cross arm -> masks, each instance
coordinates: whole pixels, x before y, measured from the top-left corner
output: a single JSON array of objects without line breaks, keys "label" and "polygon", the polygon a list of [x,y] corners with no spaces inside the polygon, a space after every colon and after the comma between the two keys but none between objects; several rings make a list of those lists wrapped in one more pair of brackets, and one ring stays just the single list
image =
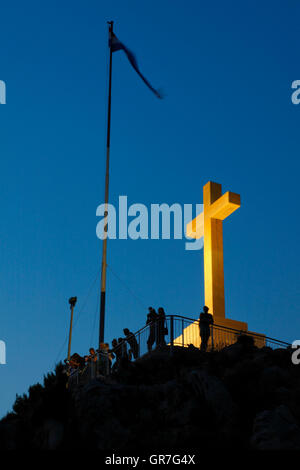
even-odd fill
[{"label": "cross arm", "polygon": [[219,198],[212,204],[211,204],[207,210],[207,215],[211,218],[222,220],[226,218],[237,209],[239,208],[241,204],[240,199],[240,195],[232,192],[228,191]]},{"label": "cross arm", "polygon": [[186,236],[190,238],[199,239],[203,237],[204,235],[204,214],[202,211],[197,217],[187,224],[186,229]]}]

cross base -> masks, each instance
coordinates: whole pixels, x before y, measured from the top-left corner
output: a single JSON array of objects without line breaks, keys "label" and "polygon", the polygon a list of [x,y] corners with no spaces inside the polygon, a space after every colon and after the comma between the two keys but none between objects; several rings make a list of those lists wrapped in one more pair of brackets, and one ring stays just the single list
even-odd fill
[{"label": "cross base", "polygon": [[248,323],[235,320],[234,320],[227,318],[223,318],[216,316],[218,315],[213,315],[215,325],[222,326],[220,327],[230,328],[241,331],[248,331]]},{"label": "cross base", "polygon": [[[244,332],[250,335],[255,335],[254,340],[255,347],[265,347],[265,335],[248,331],[248,323],[225,318],[219,318],[214,315],[213,336],[213,345],[215,349],[221,349],[232,344],[236,343],[238,334]],[[187,345],[192,344],[199,349],[201,345],[201,340],[199,332],[199,326],[198,322],[194,322],[185,328],[184,329],[181,335],[174,339],[174,344],[181,346],[189,346]],[[212,337],[210,337],[208,347],[212,349]]]}]

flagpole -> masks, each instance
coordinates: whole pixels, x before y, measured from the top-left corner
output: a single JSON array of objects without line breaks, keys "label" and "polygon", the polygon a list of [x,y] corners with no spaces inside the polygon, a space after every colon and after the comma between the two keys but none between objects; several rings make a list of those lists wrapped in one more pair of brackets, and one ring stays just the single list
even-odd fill
[{"label": "flagpole", "polygon": [[[106,295],[106,290],[107,248],[107,238],[108,222],[107,218],[108,212],[109,180],[109,172],[110,150],[110,140],[111,118],[111,99],[112,77],[112,48],[110,43],[109,62],[109,77],[108,100],[107,132],[106,155],[106,164],[105,187],[105,211],[104,215],[106,218],[104,226],[104,237],[102,245],[102,253],[101,276],[101,285],[100,308],[99,338],[99,349],[104,340],[105,313]],[[108,22],[109,26],[109,37],[113,30],[113,21]]]}]

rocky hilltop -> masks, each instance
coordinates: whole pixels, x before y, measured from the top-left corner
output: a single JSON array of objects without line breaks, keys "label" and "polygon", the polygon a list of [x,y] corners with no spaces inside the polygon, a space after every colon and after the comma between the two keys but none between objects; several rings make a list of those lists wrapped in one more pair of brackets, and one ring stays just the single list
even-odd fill
[{"label": "rocky hilltop", "polygon": [[254,449],[300,449],[300,365],[292,365],[291,350],[263,348],[257,349],[246,336],[238,342],[217,352],[204,353],[196,349],[175,349],[172,357],[168,351],[157,351],[145,356],[134,363],[124,363],[116,373],[108,379],[95,380],[85,385],[67,389],[62,365],[57,365],[56,372],[46,375],[43,386],[39,384],[30,387],[27,395],[17,397],[13,410],[0,423],[0,449],[90,449],[127,451],[133,449],[146,452],[154,449],[191,448],[203,449],[208,447]]}]

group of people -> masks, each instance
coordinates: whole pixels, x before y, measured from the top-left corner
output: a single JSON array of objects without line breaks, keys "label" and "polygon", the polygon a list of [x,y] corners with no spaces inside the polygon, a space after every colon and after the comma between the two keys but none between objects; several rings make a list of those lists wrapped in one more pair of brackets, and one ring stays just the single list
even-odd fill
[{"label": "group of people", "polygon": [[[139,345],[136,338],[134,333],[133,333],[127,328],[123,329],[124,334],[124,338],[121,337],[117,339],[112,339],[112,349],[109,350],[109,352],[116,360],[113,367],[113,371],[117,368],[122,360],[127,360],[131,361],[133,357],[133,359],[137,359],[139,356]],[[126,348],[128,343],[129,349]]]},{"label": "group of people", "polygon": [[153,307],[149,307],[149,312],[147,318],[146,325],[149,325],[149,331],[150,329],[149,336],[147,342],[148,352],[152,351],[154,343],[160,347],[166,345],[165,336],[168,335],[168,329],[166,323],[166,318],[164,310],[162,307],[158,308],[158,314]]},{"label": "group of people", "polygon": [[[134,334],[128,328],[124,328],[124,338],[112,339],[112,349],[107,348],[102,350],[97,351],[93,348],[89,348],[89,355],[81,356],[77,353],[75,353],[71,356],[69,361],[65,360],[69,367],[71,373],[76,370],[83,371],[88,365],[92,371],[96,371],[92,375],[98,374],[96,373],[103,368],[108,369],[108,374],[112,369],[116,369],[119,365],[121,360],[132,360],[132,358],[137,359],[139,356],[139,345]],[[112,365],[114,358],[115,360],[114,366]],[[127,344],[129,345],[129,349],[127,349]]]},{"label": "group of people", "polygon": [[[112,342],[112,348],[109,352],[116,360],[111,370],[116,370],[122,360],[128,360],[137,359],[140,354],[140,346],[136,338],[135,334],[131,332],[127,327],[123,331],[125,336],[123,338],[113,339]],[[169,333],[166,324],[166,318],[164,310],[161,306],[157,313],[153,307],[149,307],[147,316],[146,325],[149,325],[149,336],[147,340],[147,346],[149,353],[152,349],[155,342],[157,347],[166,345],[165,336]]]},{"label": "group of people", "polygon": [[90,348],[89,351],[89,355],[84,356],[80,356],[78,353],[74,353],[70,358],[69,361],[65,360],[65,361],[69,366],[72,372],[73,371],[79,369],[79,370],[83,370],[87,365],[91,364],[95,364],[98,360],[97,353],[94,348]]},{"label": "group of people", "polygon": [[[127,328],[123,328],[124,337],[116,338],[112,340],[112,347],[104,351],[97,351],[93,348],[89,348],[89,355],[81,356],[77,353],[73,354],[68,362],[71,371],[78,370],[82,371],[89,365],[91,369],[95,369],[97,363],[101,362],[101,355],[104,357],[102,362],[107,361],[109,371],[117,369],[121,361],[130,361],[138,358],[140,353],[139,349],[139,345],[135,335]],[[168,330],[166,326],[166,319],[164,309],[160,307],[157,313],[153,307],[149,307],[147,317],[146,325],[149,325],[149,336],[147,342],[148,352],[152,350],[154,343],[158,346],[166,345],[165,337],[168,333]],[[116,360],[112,366],[114,358]]]},{"label": "group of people", "polygon": [[[166,323],[166,318],[164,310],[161,306],[158,310],[158,314],[152,307],[149,307],[149,312],[147,316],[147,320],[146,324],[149,325],[150,333],[147,341],[148,351],[151,352],[154,342],[158,346],[166,346],[165,337],[168,334],[168,329]],[[200,313],[199,320],[199,332],[201,340],[201,344],[200,349],[205,352],[208,346],[208,342],[211,334],[211,325],[213,325],[213,317],[209,312],[208,314],[209,308],[206,306],[203,307],[203,312]]]},{"label": "group of people", "polygon": [[[140,354],[139,345],[135,335],[128,328],[124,328],[124,337],[116,338],[112,340],[112,346],[110,350],[107,344],[107,349],[97,351],[93,348],[89,348],[89,355],[82,357],[76,353],[71,356],[69,363],[71,370],[77,369],[82,370],[89,365],[92,370],[99,371],[99,363],[105,363],[109,372],[117,369],[122,361],[130,361],[138,358]],[[166,346],[165,336],[168,335],[168,331],[164,309],[159,307],[157,313],[153,307],[149,307],[147,317],[146,323],[149,327],[149,335],[147,341],[148,352],[151,352],[155,343],[157,347],[161,347]],[[199,318],[199,331],[201,339],[201,350],[206,352],[210,335],[210,328],[213,323],[213,316],[208,313],[209,309],[207,306],[204,306]],[[114,359],[114,364],[112,365]]]}]

